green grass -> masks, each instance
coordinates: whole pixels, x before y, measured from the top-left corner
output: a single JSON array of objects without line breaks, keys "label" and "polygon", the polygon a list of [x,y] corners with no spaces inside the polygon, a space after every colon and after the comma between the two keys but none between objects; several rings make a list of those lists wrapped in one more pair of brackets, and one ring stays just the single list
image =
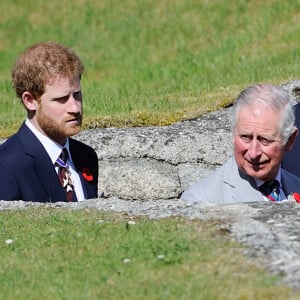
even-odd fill
[{"label": "green grass", "polygon": [[83,80],[83,87],[85,103],[85,127],[125,126],[157,124],[168,124],[178,120],[197,116],[230,103],[242,88],[253,82],[270,82],[276,84],[299,78],[300,42],[297,38],[300,34],[299,17],[300,1],[256,0],[237,0],[229,2],[224,0],[187,0],[130,0],[126,1],[108,0],[99,1],[83,0],[66,1],[18,0],[1,2],[0,7],[3,13],[0,22],[0,136],[7,136],[17,129],[24,117],[23,107],[14,101],[15,97],[10,88],[10,71],[16,57],[25,47],[42,40],[54,40],[72,47],[84,61],[86,70]]},{"label": "green grass", "polygon": [[[130,218],[126,215],[102,213],[92,210],[69,211],[56,209],[41,208],[22,211],[0,211],[0,284],[1,288],[0,299],[171,299],[291,299],[298,296],[285,287],[276,285],[277,278],[266,273],[244,257],[242,247],[221,233],[217,221],[207,222],[177,218],[164,219],[155,221],[144,218]],[[135,225],[130,225],[127,221],[134,221]],[[11,244],[5,243],[9,239],[13,240]],[[126,258],[131,262],[125,263]]]},{"label": "green grass", "polygon": [[[24,109],[13,93],[10,82],[10,72],[16,58],[27,46],[40,41],[50,40],[60,42],[74,49],[83,60],[86,68],[82,82],[85,106],[84,128],[118,126],[164,125],[183,119],[191,118],[227,105],[232,102],[240,90],[250,83],[263,81],[277,84],[299,78],[300,42],[298,38],[300,31],[300,1],[259,0],[162,0],[99,0],[50,0],[3,0],[0,4],[1,13],[0,26],[0,137],[6,137],[16,131],[25,117]],[[219,233],[217,223],[206,223],[175,218],[156,221],[136,219],[136,225],[128,227],[126,216],[103,214],[93,211],[61,211],[45,209],[34,209],[25,211],[0,211],[0,299],[231,299],[289,299],[298,298],[288,288],[275,285],[277,278],[264,272],[244,257],[242,247]],[[123,260],[128,258],[132,263],[125,264]],[[4,243],[12,238],[13,244]]]}]

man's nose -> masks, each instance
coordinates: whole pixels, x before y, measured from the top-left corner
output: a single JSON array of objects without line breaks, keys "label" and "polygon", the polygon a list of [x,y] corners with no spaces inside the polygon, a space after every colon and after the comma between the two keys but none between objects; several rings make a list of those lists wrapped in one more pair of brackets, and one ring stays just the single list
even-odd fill
[{"label": "man's nose", "polygon": [[261,145],[257,139],[252,139],[252,141],[250,143],[248,151],[249,155],[251,159],[254,159],[261,155],[262,151],[261,149]]},{"label": "man's nose", "polygon": [[68,109],[70,113],[77,113],[81,111],[81,101],[76,100],[76,99],[73,94],[71,94],[68,100]]}]

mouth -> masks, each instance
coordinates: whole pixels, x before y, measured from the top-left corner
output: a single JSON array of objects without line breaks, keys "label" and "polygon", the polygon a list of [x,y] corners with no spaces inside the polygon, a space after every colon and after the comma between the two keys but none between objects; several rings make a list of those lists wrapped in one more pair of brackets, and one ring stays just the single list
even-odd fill
[{"label": "mouth", "polygon": [[71,118],[67,120],[66,119],[66,123],[74,125],[81,125],[81,117],[73,117],[75,118]]},{"label": "mouth", "polygon": [[248,163],[254,170],[258,170],[263,168],[268,162],[268,161],[259,162],[255,161],[249,161],[248,159]]}]

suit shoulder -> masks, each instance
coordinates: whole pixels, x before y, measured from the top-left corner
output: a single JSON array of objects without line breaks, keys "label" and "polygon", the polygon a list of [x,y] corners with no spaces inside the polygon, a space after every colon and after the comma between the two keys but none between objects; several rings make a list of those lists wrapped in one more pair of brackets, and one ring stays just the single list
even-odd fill
[{"label": "suit shoulder", "polygon": [[87,152],[94,153],[96,154],[95,150],[90,146],[80,141],[76,140],[72,138],[70,138],[69,141],[71,149],[73,149],[79,151],[83,151]]},{"label": "suit shoulder", "polygon": [[224,174],[226,173],[226,169],[232,164],[231,159],[224,164],[204,178],[202,178],[191,186],[185,191],[181,194],[181,199],[187,202],[196,202],[219,203],[223,203],[223,198],[219,195],[223,195],[225,186],[224,183]]},{"label": "suit shoulder", "polygon": [[300,187],[300,177],[297,176],[287,170],[283,168],[281,169],[283,178],[285,178],[285,180],[287,180],[296,184],[299,184]]},{"label": "suit shoulder", "polygon": [[96,151],[90,146],[80,141],[73,139],[69,139],[70,150],[72,158],[77,162],[80,162],[86,164],[94,164],[98,163],[98,157]]},{"label": "suit shoulder", "polygon": [[22,146],[20,141],[17,135],[15,134],[14,134],[1,144],[0,149],[0,157],[6,157],[15,156],[17,152],[18,154],[18,155],[22,153]]}]

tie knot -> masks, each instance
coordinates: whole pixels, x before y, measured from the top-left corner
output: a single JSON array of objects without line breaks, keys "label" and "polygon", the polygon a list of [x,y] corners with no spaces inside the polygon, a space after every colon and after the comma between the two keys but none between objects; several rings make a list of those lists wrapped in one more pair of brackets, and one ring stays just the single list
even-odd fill
[{"label": "tie knot", "polygon": [[270,188],[271,189],[273,189],[279,187],[279,183],[278,180],[274,179],[266,181],[263,185],[264,185]]},{"label": "tie knot", "polygon": [[271,200],[270,198],[269,198],[271,194],[274,199],[275,197],[275,201],[278,201],[279,197],[279,184],[278,180],[274,179],[273,180],[269,180],[263,183],[259,188],[260,191]]},{"label": "tie knot", "polygon": [[59,157],[60,159],[61,157],[61,159],[65,164],[67,162],[68,158],[68,152],[66,148],[63,148],[61,153]]},{"label": "tie knot", "polygon": [[57,158],[56,163],[59,166],[63,168],[66,168],[67,167],[67,163],[66,165],[68,158],[68,152],[66,148],[63,148],[61,153],[59,157]]}]

